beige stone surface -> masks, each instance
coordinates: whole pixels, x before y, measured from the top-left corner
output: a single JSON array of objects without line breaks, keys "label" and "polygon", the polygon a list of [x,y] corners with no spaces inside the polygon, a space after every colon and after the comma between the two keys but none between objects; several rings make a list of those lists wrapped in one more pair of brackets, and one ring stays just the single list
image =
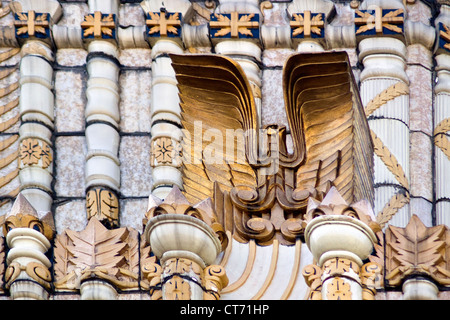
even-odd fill
[{"label": "beige stone surface", "polygon": [[129,3],[131,4],[124,3],[126,4],[121,5],[119,9],[118,21],[120,26],[134,26],[145,25],[145,16],[144,12],[142,8],[138,3],[134,4]]},{"label": "beige stone surface", "polygon": [[119,81],[121,89],[121,96],[119,104],[121,118],[119,126],[122,132],[150,132],[151,116],[151,108],[150,104],[151,98],[151,71],[147,70],[143,71],[134,71],[128,70],[121,73]]},{"label": "beige stone surface", "polygon": [[61,48],[63,49],[58,49],[56,53],[56,60],[58,65],[71,67],[76,66],[84,66],[86,63],[87,52],[86,50],[77,48],[78,49],[68,48]]},{"label": "beige stone surface", "polygon": [[285,113],[284,100],[282,85],[282,70],[266,70],[268,69],[262,71],[262,110],[261,114],[262,118],[261,125],[273,124],[277,123],[278,124],[288,126],[287,122],[287,118]]},{"label": "beige stone surface", "polygon": [[120,202],[120,227],[130,227],[135,229],[142,233],[142,220],[147,210],[148,202],[148,198],[144,198],[140,199],[122,199]]},{"label": "beige stone surface", "polygon": [[64,71],[57,71],[55,74],[55,130],[58,132],[80,132],[84,131],[85,120],[84,111],[86,100],[85,90],[86,82],[86,75],[80,72]]},{"label": "beige stone surface", "polygon": [[121,64],[125,67],[130,67],[134,68],[143,67],[150,68],[152,62],[151,53],[151,49],[139,48],[131,48],[127,49],[122,49],[119,53],[119,60]]},{"label": "beige stone surface", "polygon": [[85,197],[85,166],[86,144],[84,136],[58,136],[55,141],[56,166],[55,175],[55,191],[57,196],[62,197]]},{"label": "beige stone surface", "polygon": [[54,218],[55,222],[55,226],[57,234],[61,234],[64,230],[69,229],[75,231],[79,231],[84,230],[87,224],[86,201],[81,199],[79,200],[66,200],[68,201],[60,200],[63,202],[61,204],[56,206],[55,211]]},{"label": "beige stone surface", "polygon": [[433,113],[432,108],[432,88],[431,81],[432,75],[429,70],[419,66],[415,66],[409,65],[406,71],[410,80],[410,129],[416,131],[421,131],[427,134],[431,135],[433,131],[433,121],[432,117]]},{"label": "beige stone surface", "polygon": [[150,155],[150,136],[123,136],[121,139],[119,153],[121,177],[121,188],[120,190],[123,196],[127,197],[131,196],[138,197],[148,197],[151,192],[151,178]]},{"label": "beige stone surface", "polygon": [[412,132],[410,136],[410,191],[413,196],[422,197],[430,201],[434,200],[432,192],[433,188],[432,165],[432,145],[431,138],[421,132]]},{"label": "beige stone surface", "polygon": [[62,18],[58,21],[58,25],[68,27],[80,27],[80,23],[84,21],[84,16],[89,13],[89,8],[87,3],[62,3],[61,5],[63,10],[63,14]]}]

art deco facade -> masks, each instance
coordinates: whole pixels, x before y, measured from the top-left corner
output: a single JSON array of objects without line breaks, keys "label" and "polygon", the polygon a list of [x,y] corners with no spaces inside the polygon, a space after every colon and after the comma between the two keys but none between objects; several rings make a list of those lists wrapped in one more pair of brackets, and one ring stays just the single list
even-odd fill
[{"label": "art deco facade", "polygon": [[357,300],[450,299],[450,136],[450,3],[445,0],[365,0],[361,1],[301,0],[200,0],[13,0],[0,2],[0,210],[3,235],[0,240],[1,299],[23,299],[250,300],[326,300],[349,299]]}]

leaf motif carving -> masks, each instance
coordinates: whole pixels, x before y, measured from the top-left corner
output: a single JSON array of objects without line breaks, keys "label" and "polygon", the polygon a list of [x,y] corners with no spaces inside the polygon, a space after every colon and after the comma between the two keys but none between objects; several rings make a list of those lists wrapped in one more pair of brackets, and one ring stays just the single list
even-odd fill
[{"label": "leaf motif carving", "polygon": [[386,264],[387,278],[391,284],[395,285],[399,283],[404,276],[414,272],[425,273],[435,277],[436,268],[440,268],[446,269],[445,255],[446,241],[446,227],[443,225],[432,227],[426,227],[415,214],[405,228],[390,226],[386,232]]},{"label": "leaf motif carving", "polygon": [[126,248],[126,244],[125,240],[129,231],[123,228],[112,230],[107,229],[96,219],[90,219],[89,223],[84,231],[78,232],[67,230],[66,232],[72,243],[66,248],[73,256],[70,260],[73,264],[89,269],[100,267],[110,269],[121,267],[125,263],[125,259],[122,255]]}]

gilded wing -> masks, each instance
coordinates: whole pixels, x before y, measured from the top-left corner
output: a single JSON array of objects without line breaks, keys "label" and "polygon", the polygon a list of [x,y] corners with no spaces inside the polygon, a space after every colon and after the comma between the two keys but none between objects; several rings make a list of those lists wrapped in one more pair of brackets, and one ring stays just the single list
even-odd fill
[{"label": "gilded wing", "polygon": [[373,147],[367,122],[348,58],[346,52],[330,52],[317,54],[300,54],[292,56],[286,63],[283,76],[286,110],[294,145],[294,153],[289,160],[293,166],[300,164],[297,173],[296,188],[301,190],[314,188],[322,192],[330,182],[337,188],[346,201],[352,202],[363,198],[373,202],[373,192],[370,183],[373,179]]},{"label": "gilded wing", "polygon": [[170,55],[178,84],[183,131],[183,180],[184,194],[191,203],[196,203],[207,198],[213,198],[214,183],[218,183],[222,191],[228,191],[237,186],[256,187],[256,175],[249,163],[256,163],[257,157],[256,137],[258,126],[256,109],[251,89],[247,79],[239,65],[228,58],[215,55]]}]

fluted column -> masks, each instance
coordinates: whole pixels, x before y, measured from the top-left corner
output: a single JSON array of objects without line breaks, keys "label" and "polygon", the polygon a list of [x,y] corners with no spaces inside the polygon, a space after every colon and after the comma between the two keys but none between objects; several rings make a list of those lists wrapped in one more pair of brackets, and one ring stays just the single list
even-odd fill
[{"label": "fluted column", "polygon": [[[355,10],[355,29],[357,40],[359,44],[359,59],[364,68],[360,76],[360,94],[368,119],[375,148],[375,174],[374,178],[375,192],[374,210],[377,214],[386,216],[390,223],[396,225],[406,225],[409,219],[409,156],[410,142],[409,119],[409,80],[405,71],[406,67],[406,47],[404,42],[403,27],[405,16],[405,10],[401,1],[394,1],[381,7],[378,1],[367,0],[362,3],[359,10]],[[390,23],[383,22],[387,14],[394,17]]]},{"label": "fluted column", "polygon": [[449,136],[450,126],[450,43],[450,32],[447,31],[450,25],[450,6],[444,3],[441,6],[440,14],[435,22],[438,36],[435,60],[436,60],[436,76],[437,82],[434,88],[434,98],[435,103],[434,110],[434,124],[435,176],[435,201],[436,223],[450,226],[450,219],[449,215],[450,209],[450,187],[448,182],[448,178],[450,174],[450,140]]}]

